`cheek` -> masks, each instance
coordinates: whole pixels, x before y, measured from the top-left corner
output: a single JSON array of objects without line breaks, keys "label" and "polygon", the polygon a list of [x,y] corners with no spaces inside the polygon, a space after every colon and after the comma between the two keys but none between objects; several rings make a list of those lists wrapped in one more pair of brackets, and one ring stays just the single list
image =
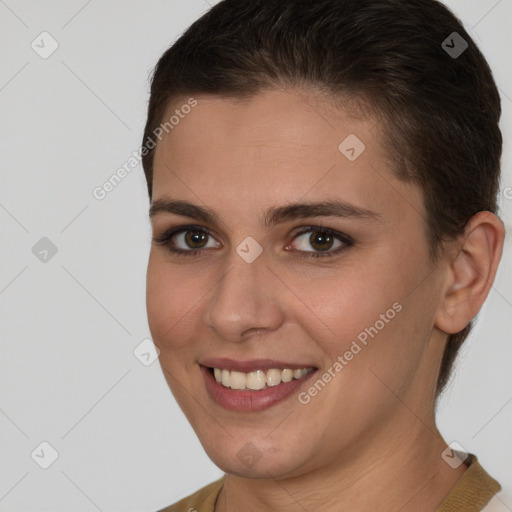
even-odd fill
[{"label": "cheek", "polygon": [[337,380],[338,389],[350,389],[352,397],[344,406],[359,411],[365,404],[371,408],[380,403],[385,410],[386,405],[394,401],[394,393],[402,394],[416,378],[427,355],[426,351],[431,330],[431,316],[426,297],[395,293],[391,289],[388,294],[366,300],[364,308],[358,309],[356,299],[363,300],[362,296],[355,297],[352,303],[347,304],[347,313],[340,315],[336,332],[340,334],[338,343],[326,343],[324,346],[332,361],[338,361],[342,378]]},{"label": "cheek", "polygon": [[[334,363],[340,355],[350,367],[367,368],[375,364],[378,366],[392,360],[407,364],[411,358],[417,357],[420,345],[411,346],[411,338],[415,337],[419,342],[424,343],[422,333],[427,332],[429,326],[422,308],[423,298],[410,293],[412,285],[416,280],[413,273],[403,268],[404,262],[391,257],[366,265],[348,267],[355,270],[349,270],[332,275],[325,283],[326,289],[310,283],[309,303],[315,315],[310,315],[310,336],[322,345],[323,350]],[[299,293],[305,293],[307,286],[304,282]]]},{"label": "cheek", "polygon": [[146,284],[146,303],[149,327],[155,344],[163,351],[171,347],[175,350],[185,347],[189,338],[182,333],[191,331],[191,320],[194,313],[194,307],[198,299],[194,286],[187,285],[187,279],[183,272],[177,271],[165,261],[161,255],[152,253],[149,259]]},{"label": "cheek", "polygon": [[380,271],[374,266],[358,269],[354,266],[331,273],[332,275],[318,279],[296,281],[295,290],[297,296],[305,298],[310,310],[308,316],[311,329],[317,332],[310,332],[312,339],[322,339],[327,353],[333,358],[349,349],[352,341],[358,339],[363,343],[369,335],[368,331],[375,332],[374,327],[380,332],[386,330],[399,314],[400,304],[394,304],[402,301],[401,287],[398,278],[390,279],[390,269],[385,272]]}]

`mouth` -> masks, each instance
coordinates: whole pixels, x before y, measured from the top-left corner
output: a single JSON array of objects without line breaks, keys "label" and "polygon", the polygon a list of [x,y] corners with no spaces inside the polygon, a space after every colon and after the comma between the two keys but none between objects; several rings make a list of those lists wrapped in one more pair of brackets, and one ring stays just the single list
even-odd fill
[{"label": "mouth", "polygon": [[310,367],[294,370],[287,368],[282,369],[276,368],[272,368],[267,370],[259,369],[248,373],[225,369],[217,368],[207,368],[214,377],[216,382],[227,388],[238,390],[243,390],[258,391],[292,381],[300,379],[315,369]]},{"label": "mouth", "polygon": [[231,410],[255,412],[262,410],[281,402],[295,393],[311,378],[318,368],[305,364],[293,364],[268,360],[261,360],[246,362],[240,362],[220,358],[201,362],[199,366],[204,378],[207,392],[212,400],[224,408]]}]

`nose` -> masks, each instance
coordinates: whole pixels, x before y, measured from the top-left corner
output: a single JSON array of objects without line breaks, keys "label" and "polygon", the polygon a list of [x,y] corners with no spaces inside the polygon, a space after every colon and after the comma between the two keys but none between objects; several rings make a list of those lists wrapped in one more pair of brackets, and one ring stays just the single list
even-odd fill
[{"label": "nose", "polygon": [[234,250],[228,268],[214,289],[205,312],[205,321],[208,327],[216,332],[223,340],[233,342],[241,342],[247,339],[248,333],[259,333],[263,331],[272,331],[278,329],[284,320],[284,313],[279,297],[280,283],[270,269],[263,255],[251,263],[244,261]]}]

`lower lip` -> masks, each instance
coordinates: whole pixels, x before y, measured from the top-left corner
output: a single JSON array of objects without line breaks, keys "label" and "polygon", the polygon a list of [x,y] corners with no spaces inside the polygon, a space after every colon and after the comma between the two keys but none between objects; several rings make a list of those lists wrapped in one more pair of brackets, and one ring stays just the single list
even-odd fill
[{"label": "lower lip", "polygon": [[266,409],[286,399],[298,391],[300,387],[317,371],[313,370],[301,378],[257,391],[235,390],[224,386],[216,381],[209,369],[204,366],[199,365],[204,378],[207,391],[211,398],[219,405],[226,409],[238,411],[255,412]]}]

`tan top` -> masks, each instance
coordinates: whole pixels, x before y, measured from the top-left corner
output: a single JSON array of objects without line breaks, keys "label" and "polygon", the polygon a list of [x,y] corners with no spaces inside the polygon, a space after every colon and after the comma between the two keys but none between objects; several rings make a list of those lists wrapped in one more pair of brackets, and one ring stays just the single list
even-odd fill
[{"label": "tan top", "polygon": [[[500,484],[489,475],[479,463],[476,456],[469,454],[465,462],[469,467],[443,503],[435,512],[479,512],[501,488]],[[166,508],[160,510],[157,512],[214,512],[216,500],[224,483],[225,475],[224,476],[199,490],[193,494]]]}]

